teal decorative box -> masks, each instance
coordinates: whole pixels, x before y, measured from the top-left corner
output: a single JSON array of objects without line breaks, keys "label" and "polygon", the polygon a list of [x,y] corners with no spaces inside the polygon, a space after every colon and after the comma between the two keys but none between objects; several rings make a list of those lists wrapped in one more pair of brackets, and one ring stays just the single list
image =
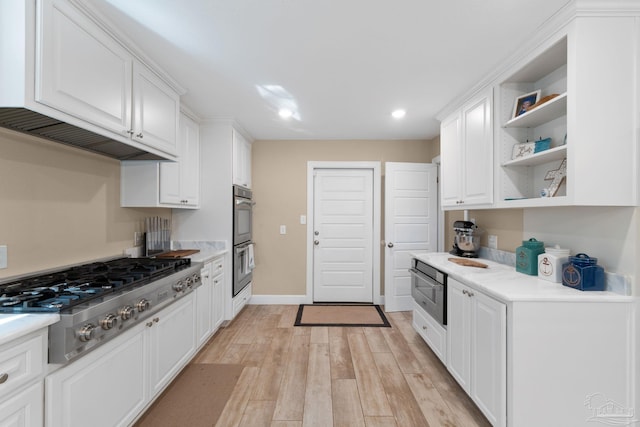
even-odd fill
[{"label": "teal decorative box", "polygon": [[545,139],[541,139],[537,141],[535,141],[535,144],[534,153],[536,153],[547,150],[551,147],[551,138],[547,138]]}]

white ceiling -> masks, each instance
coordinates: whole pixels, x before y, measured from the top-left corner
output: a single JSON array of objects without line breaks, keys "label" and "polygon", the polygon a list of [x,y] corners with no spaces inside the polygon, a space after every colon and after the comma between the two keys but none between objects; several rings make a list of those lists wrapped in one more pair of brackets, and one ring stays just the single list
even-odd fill
[{"label": "white ceiling", "polygon": [[[204,119],[234,119],[255,139],[430,139],[439,134],[439,124],[435,116],[450,101],[472,87],[510,54],[547,19],[563,6],[567,0],[84,0],[108,18],[145,53],[187,89],[182,102]],[[297,112],[295,117],[285,121],[276,114],[279,107],[293,107]],[[407,109],[407,116],[401,120],[391,119],[390,112],[397,108]]]}]

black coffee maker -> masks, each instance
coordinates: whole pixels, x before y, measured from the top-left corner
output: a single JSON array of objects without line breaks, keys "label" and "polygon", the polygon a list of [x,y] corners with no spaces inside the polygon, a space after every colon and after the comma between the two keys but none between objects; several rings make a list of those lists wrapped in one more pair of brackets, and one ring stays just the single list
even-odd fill
[{"label": "black coffee maker", "polygon": [[480,239],[481,231],[473,222],[467,221],[455,221],[453,225],[454,233],[455,233],[454,238],[453,249],[449,252],[451,254],[463,257],[473,258],[477,258],[480,248]]}]

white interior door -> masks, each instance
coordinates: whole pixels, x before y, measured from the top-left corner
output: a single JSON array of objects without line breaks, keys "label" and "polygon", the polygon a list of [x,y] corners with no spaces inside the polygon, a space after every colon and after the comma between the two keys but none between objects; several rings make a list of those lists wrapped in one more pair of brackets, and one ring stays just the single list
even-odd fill
[{"label": "white interior door", "polygon": [[313,302],[373,302],[373,169],[316,169],[314,173],[313,254]]},{"label": "white interior door", "polygon": [[422,163],[402,163],[386,162],[385,170],[385,311],[402,311],[411,310],[412,305],[411,288],[411,280],[409,272],[411,258],[410,253],[416,251],[437,251],[437,165]]}]

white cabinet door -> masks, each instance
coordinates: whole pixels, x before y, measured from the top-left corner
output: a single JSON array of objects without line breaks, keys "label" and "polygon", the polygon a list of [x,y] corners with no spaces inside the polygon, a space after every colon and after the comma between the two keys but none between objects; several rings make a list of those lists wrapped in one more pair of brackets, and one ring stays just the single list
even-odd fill
[{"label": "white cabinet door", "polygon": [[505,424],[506,414],[506,308],[505,304],[499,302],[481,293],[472,291],[473,311],[471,326],[471,389],[470,396],[493,425],[498,426]]},{"label": "white cabinet door", "polygon": [[194,293],[182,298],[170,306],[170,310],[165,310],[147,321],[154,323],[149,329],[151,334],[150,341],[151,345],[150,354],[150,394],[155,395],[163,389],[184,366],[195,351],[196,341],[195,315],[196,311]]},{"label": "white cabinet door", "polygon": [[462,199],[464,206],[470,205],[487,204],[493,202],[493,135],[491,115],[492,96],[488,94],[462,107],[462,130],[464,162],[462,177],[463,185]]},{"label": "white cabinet door", "polygon": [[[197,207],[199,203],[200,183],[200,160],[199,125],[185,115],[180,113],[179,145],[179,158],[177,162],[159,162],[160,173],[159,177],[160,181],[159,196],[160,205],[178,205],[186,207]],[[138,182],[127,181],[127,185],[142,185]]]},{"label": "white cabinet door", "polygon": [[148,356],[147,331],[143,323],[128,331],[128,339],[120,340],[116,346],[103,346],[46,377],[46,426],[82,427],[91,426],[102,427],[127,426],[145,406],[148,400],[148,377],[145,360]]},{"label": "white cabinet door", "polygon": [[463,166],[462,161],[461,120],[460,112],[458,111],[442,122],[441,127],[440,147],[441,151],[441,180],[440,184],[441,192],[441,202],[442,206],[456,206],[462,198],[462,186],[461,175]]},{"label": "white cabinet door", "polygon": [[205,264],[200,273],[201,277],[201,284],[196,290],[196,313],[197,322],[196,326],[197,344],[198,349],[208,340],[212,332],[213,318],[213,289],[212,285],[213,281],[212,274],[212,263],[210,262]]},{"label": "white cabinet door", "polygon": [[493,200],[493,129],[491,112],[492,104],[492,92],[489,91],[482,96],[466,104],[462,108],[451,115],[441,123],[441,203],[443,207],[456,207],[462,209],[472,206],[492,204]]},{"label": "white cabinet door", "polygon": [[448,311],[447,340],[447,367],[450,372],[489,420],[493,426],[506,426],[506,305],[483,294],[449,277],[447,284]]},{"label": "white cabinet door", "polygon": [[40,20],[41,30],[38,34],[37,45],[36,101],[104,128],[128,137],[127,132],[131,127],[132,56],[117,42],[102,30],[86,16],[65,0],[46,0],[39,2],[41,9]]},{"label": "white cabinet door", "polygon": [[212,311],[213,317],[213,332],[217,331],[223,323],[224,319],[224,287],[225,287],[224,283],[225,275],[218,275],[213,280],[213,291],[212,295],[213,301],[213,307]]},{"label": "white cabinet door", "polygon": [[470,360],[471,354],[471,324],[471,300],[468,296],[468,288],[449,276],[447,285],[447,368],[453,376],[468,394],[471,389],[470,385],[471,377],[471,364]]},{"label": "white cabinet door", "polygon": [[3,399],[0,403],[0,426],[7,427],[42,427],[44,423],[43,384],[42,379],[19,393],[13,393],[9,398]]},{"label": "white cabinet door", "polygon": [[180,185],[181,199],[185,205],[194,206],[199,206],[200,182],[200,154],[199,125],[185,115],[181,115],[180,144]]},{"label": "white cabinet door", "polygon": [[233,184],[249,188],[251,188],[251,145],[239,132],[234,129],[233,132],[232,152],[233,160]]},{"label": "white cabinet door", "polygon": [[133,83],[133,109],[134,113],[132,138],[136,141],[173,155],[179,154],[177,149],[179,118],[179,95],[154,73],[143,65],[136,62],[134,66]]}]

